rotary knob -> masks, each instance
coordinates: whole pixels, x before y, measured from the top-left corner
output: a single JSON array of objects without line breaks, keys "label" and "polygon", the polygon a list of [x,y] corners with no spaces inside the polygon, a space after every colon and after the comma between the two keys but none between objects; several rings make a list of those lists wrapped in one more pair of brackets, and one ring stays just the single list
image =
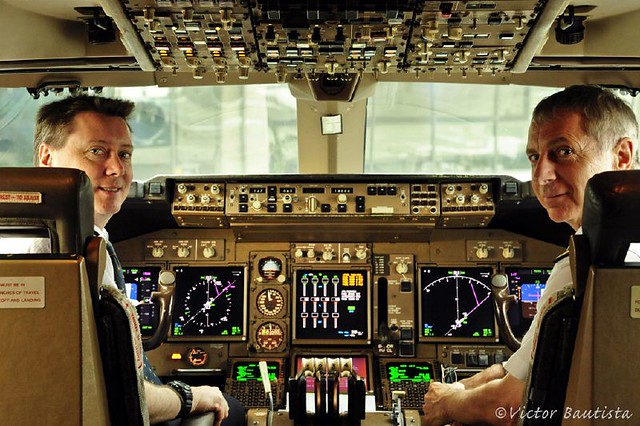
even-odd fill
[{"label": "rotary knob", "polygon": [[297,248],[294,253],[294,257],[297,258],[301,258],[304,254],[302,250],[303,249]]},{"label": "rotary knob", "polygon": [[152,257],[156,258],[160,258],[164,256],[164,248],[161,246],[154,246],[151,251],[151,253]]},{"label": "rotary knob", "polygon": [[462,194],[458,194],[460,195],[457,195],[455,200],[457,205],[463,205],[465,202],[465,196]]},{"label": "rotary knob", "polygon": [[340,204],[346,204],[348,199],[347,195],[345,194],[339,194],[337,197],[337,202]]},{"label": "rotary knob", "polygon": [[406,274],[408,271],[408,264],[404,262],[398,262],[395,268],[397,273],[400,274]]},{"label": "rotary knob", "polygon": [[502,254],[503,258],[508,259],[510,259],[514,257],[515,256],[515,252],[513,247],[510,245],[505,245],[502,249]]},{"label": "rotary knob", "polygon": [[489,255],[489,251],[487,247],[483,245],[480,246],[476,248],[476,257],[479,259],[486,259]]},{"label": "rotary knob", "polygon": [[205,194],[201,196],[201,203],[206,204],[210,203],[211,200],[209,196]]},{"label": "rotary knob", "polygon": [[470,200],[473,204],[477,204],[480,200],[480,198],[477,194],[473,194],[472,196],[471,194]]},{"label": "rotary knob", "polygon": [[215,256],[216,252],[215,247],[208,245],[203,248],[203,256],[206,258],[211,258]]},{"label": "rotary knob", "polygon": [[185,246],[179,246],[177,249],[177,256],[181,258],[185,258],[189,256],[190,252],[190,251],[189,247]]},{"label": "rotary knob", "polygon": [[180,184],[178,184],[177,189],[178,193],[183,194],[185,194],[186,193],[188,189],[186,185],[182,183]]},{"label": "rotary knob", "polygon": [[326,261],[331,261],[333,258],[333,252],[329,249],[323,251],[322,258]]},{"label": "rotary knob", "polygon": [[195,195],[193,194],[189,194],[186,196],[186,200],[188,203],[192,203],[196,202],[197,199]]},{"label": "rotary knob", "polygon": [[260,210],[262,207],[262,202],[259,200],[254,200],[252,203],[252,208],[255,210]]},{"label": "rotary knob", "polygon": [[362,260],[366,259],[367,255],[367,249],[365,248],[357,248],[355,252],[355,255],[357,259]]}]

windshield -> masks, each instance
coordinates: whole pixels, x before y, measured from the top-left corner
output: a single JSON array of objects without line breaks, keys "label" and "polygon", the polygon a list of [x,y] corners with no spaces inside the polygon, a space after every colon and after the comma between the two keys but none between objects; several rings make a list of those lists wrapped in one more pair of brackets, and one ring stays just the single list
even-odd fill
[{"label": "windshield", "polygon": [[[364,173],[453,174],[501,174],[527,181],[530,171],[524,150],[531,111],[539,100],[558,90],[553,88],[512,86],[422,83],[379,83],[373,96],[367,100]],[[131,122],[135,145],[134,166],[136,180],[146,180],[156,175],[171,174],[261,174],[298,173],[298,140],[304,140],[304,129],[298,129],[296,103],[286,84],[269,85],[185,87],[181,88],[136,87],[104,89],[104,95],[126,98],[136,102],[136,110]],[[55,95],[33,100],[25,89],[0,89],[0,166],[31,166],[32,162],[34,119],[39,105],[56,100]],[[634,110],[638,111],[637,99],[627,97]]]},{"label": "windshield", "polygon": [[374,95],[368,105],[367,128],[366,172],[375,173],[479,174],[507,174],[523,180],[528,179],[530,172],[529,162],[524,154],[528,128],[532,110],[540,99],[553,93],[559,89],[536,87],[447,84],[399,83],[379,84]]}]

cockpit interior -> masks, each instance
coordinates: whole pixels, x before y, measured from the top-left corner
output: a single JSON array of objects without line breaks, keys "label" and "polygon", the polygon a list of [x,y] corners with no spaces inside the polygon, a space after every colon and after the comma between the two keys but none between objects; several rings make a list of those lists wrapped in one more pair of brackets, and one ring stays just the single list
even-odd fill
[{"label": "cockpit interior", "polygon": [[[0,167],[32,166],[33,124],[17,126],[17,107],[25,110],[33,123],[37,106],[61,96],[90,93],[134,98],[142,114],[132,126],[137,171],[126,202],[106,227],[123,267],[128,299],[135,309],[148,359],[159,378],[219,387],[245,406],[247,426],[333,424],[418,425],[430,381],[454,382],[508,359],[530,325],[556,257],[566,251],[573,229],[550,220],[533,193],[524,146],[531,110],[541,98],[530,86],[550,93],[575,84],[598,84],[618,90],[639,112],[640,64],[640,3],[630,0],[580,2],[576,0],[355,1],[209,0],[51,0],[44,2],[0,1],[0,143]],[[34,308],[17,309],[2,291],[10,272],[2,265],[17,258],[0,254],[0,322],[27,321]],[[4,387],[0,394],[0,421],[16,400],[7,393],[13,375],[30,375],[1,360]],[[12,188],[0,185],[0,204],[16,201]],[[0,220],[0,237],[19,239],[24,233],[4,228]],[[1,328],[0,347],[10,340],[12,328]],[[518,98],[501,90],[526,88]],[[43,396],[57,392],[45,380]],[[386,118],[381,112],[386,104],[396,115]],[[278,89],[255,100],[248,95]],[[499,164],[499,169],[482,169],[479,164]],[[385,145],[384,156],[370,147]]]}]

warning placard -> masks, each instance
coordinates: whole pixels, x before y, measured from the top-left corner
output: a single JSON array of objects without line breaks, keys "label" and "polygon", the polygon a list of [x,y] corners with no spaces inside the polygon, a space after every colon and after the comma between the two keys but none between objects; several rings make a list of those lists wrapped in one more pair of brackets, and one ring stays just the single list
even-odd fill
[{"label": "warning placard", "polygon": [[631,286],[631,303],[630,310],[631,308],[630,314],[631,318],[640,318],[640,286]]},{"label": "warning placard", "polygon": [[38,192],[28,192],[6,191],[0,191],[0,203],[9,203],[32,204],[40,204],[42,201],[42,194]]},{"label": "warning placard", "polygon": [[44,277],[0,277],[0,309],[5,308],[45,308],[45,282]]}]

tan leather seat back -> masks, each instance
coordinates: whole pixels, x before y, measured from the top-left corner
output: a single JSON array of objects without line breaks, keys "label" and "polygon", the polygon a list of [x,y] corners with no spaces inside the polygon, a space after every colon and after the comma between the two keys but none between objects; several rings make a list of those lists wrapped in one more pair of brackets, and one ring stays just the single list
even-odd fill
[{"label": "tan leather seat back", "polygon": [[104,269],[104,244],[101,239],[91,237],[93,225],[93,198],[91,184],[84,173],[71,169],[31,168],[0,168],[0,229],[29,234],[32,230],[50,237],[51,254],[0,254],[0,378],[0,425],[32,424],[51,425],[109,425],[109,418],[93,309],[92,297]]}]

